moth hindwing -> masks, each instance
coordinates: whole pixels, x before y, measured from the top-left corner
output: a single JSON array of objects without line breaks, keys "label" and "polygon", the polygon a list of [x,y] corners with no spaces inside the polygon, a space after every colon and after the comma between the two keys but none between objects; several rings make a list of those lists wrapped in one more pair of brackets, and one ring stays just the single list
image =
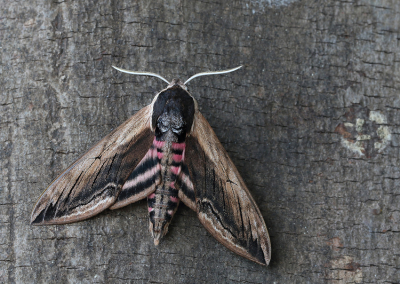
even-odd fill
[{"label": "moth hindwing", "polygon": [[[167,88],[158,93],[151,104],[139,111],[98,143],[54,180],[41,196],[34,207],[31,217],[32,224],[64,224],[83,220],[91,217],[108,208],[117,209],[147,197],[150,231],[156,245],[167,232],[168,227],[180,201],[196,212],[200,221],[215,238],[229,249],[244,257],[263,265],[269,265],[271,252],[269,235],[261,213],[234,165],[209,124],[198,109],[196,101],[188,91],[186,85],[175,78]],[[186,83],[194,77],[231,72],[237,69],[201,73],[191,77]],[[155,76],[167,81],[157,74],[145,72],[131,71],[115,68],[123,72]]]}]

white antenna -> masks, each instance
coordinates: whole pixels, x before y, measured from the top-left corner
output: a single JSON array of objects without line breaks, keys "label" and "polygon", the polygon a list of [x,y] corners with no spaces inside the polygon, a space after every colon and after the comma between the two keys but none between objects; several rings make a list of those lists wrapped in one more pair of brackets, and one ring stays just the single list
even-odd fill
[{"label": "white antenna", "polygon": [[168,84],[170,83],[170,82],[161,76],[157,74],[151,72],[139,71],[132,71],[123,69],[113,66],[111,66],[115,69],[121,72],[130,74],[139,75],[143,75],[156,77],[164,81]]},{"label": "white antenna", "polygon": [[239,66],[232,69],[225,70],[219,71],[211,71],[199,73],[194,75],[187,80],[186,80],[184,84],[185,86],[188,82],[197,77],[211,75],[223,74],[232,72],[237,70],[243,67],[241,66]]}]

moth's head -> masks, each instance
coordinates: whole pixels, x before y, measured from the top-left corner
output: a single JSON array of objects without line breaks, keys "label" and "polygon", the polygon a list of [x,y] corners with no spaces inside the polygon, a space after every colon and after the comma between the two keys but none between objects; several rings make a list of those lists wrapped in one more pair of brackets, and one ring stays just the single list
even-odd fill
[{"label": "moth's head", "polygon": [[186,85],[179,79],[173,79],[169,84],[166,89],[174,87],[179,87],[186,91],[188,91],[188,89]]},{"label": "moth's head", "polygon": [[156,132],[156,135],[160,135],[160,137],[165,133],[174,133],[178,140],[182,140],[185,136],[190,135],[193,126],[194,116],[198,109],[196,100],[188,91],[186,84],[193,79],[201,76],[221,74],[229,73],[240,69],[242,66],[237,67],[229,70],[204,72],[194,75],[184,82],[178,79],[174,79],[170,82],[163,77],[155,73],[140,71],[131,71],[111,66],[119,71],[130,74],[139,75],[144,75],[156,77],[168,83],[167,88],[158,93],[153,100],[152,104],[151,129]]}]

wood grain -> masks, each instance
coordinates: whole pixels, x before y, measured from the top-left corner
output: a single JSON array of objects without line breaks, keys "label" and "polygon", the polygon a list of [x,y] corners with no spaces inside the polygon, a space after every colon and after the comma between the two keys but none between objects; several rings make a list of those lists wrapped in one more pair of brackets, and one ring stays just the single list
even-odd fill
[{"label": "wood grain", "polygon": [[[0,90],[0,283],[149,283],[187,283],[195,279],[197,283],[399,283],[400,230],[399,127],[400,123],[398,26],[400,1],[337,1],[333,0],[209,1],[39,1],[2,1],[0,15],[1,63]],[[243,64],[243,68],[231,74],[196,78],[188,84],[189,90],[198,101],[199,109],[210,124],[240,173],[261,211],[271,237],[272,259],[267,269],[230,252],[207,233],[191,209],[180,206],[163,243],[156,249],[147,230],[148,218],[145,200],[111,212],[107,210],[90,220],[69,225],[39,227],[30,225],[30,213],[39,195],[70,164],[132,115],[151,102],[155,94],[167,86],[161,80],[118,73],[111,66],[158,73],[169,80],[178,77],[183,81],[198,72],[227,69]],[[376,132],[381,126],[389,128],[391,138],[383,149],[374,145],[384,141]],[[347,144],[335,129],[343,123],[351,137]],[[365,154],[359,154],[348,147],[363,142]],[[371,112],[379,112],[387,119],[379,122],[370,119]],[[356,140],[359,133],[370,136],[371,140]],[[364,120],[360,132],[356,130],[358,118]]]}]

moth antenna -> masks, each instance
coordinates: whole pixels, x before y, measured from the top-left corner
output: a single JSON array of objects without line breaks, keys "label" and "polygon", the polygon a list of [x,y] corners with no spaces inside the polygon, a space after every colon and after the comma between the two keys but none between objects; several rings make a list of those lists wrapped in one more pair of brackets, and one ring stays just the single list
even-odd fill
[{"label": "moth antenna", "polygon": [[114,66],[111,66],[115,69],[121,72],[130,74],[139,75],[143,75],[156,77],[164,81],[168,84],[170,83],[170,82],[161,76],[155,73],[143,71],[132,71],[124,69],[119,68]]},{"label": "moth antenna", "polygon": [[232,69],[217,71],[211,71],[199,73],[194,75],[187,80],[186,80],[184,84],[185,86],[188,82],[197,77],[211,75],[223,74],[232,72],[237,70],[243,67],[242,65],[237,67],[236,67]]}]

